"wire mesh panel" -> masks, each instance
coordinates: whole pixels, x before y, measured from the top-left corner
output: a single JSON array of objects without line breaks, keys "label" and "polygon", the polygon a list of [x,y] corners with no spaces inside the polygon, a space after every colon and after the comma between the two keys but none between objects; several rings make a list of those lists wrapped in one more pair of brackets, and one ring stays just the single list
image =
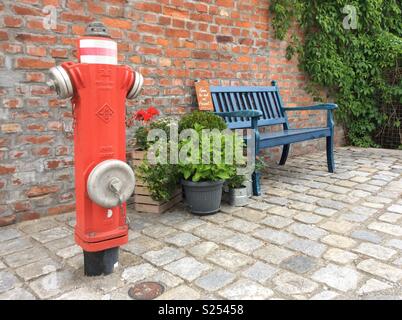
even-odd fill
[{"label": "wire mesh panel", "polygon": [[392,106],[384,107],[383,112],[387,115],[388,119],[384,125],[377,132],[374,138],[376,143],[380,145],[382,148],[395,149],[402,148],[402,105],[397,106]]}]

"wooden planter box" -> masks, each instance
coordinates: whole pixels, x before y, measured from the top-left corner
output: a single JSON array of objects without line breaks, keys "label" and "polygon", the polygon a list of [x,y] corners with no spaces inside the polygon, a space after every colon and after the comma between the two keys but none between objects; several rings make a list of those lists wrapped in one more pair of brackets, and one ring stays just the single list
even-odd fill
[{"label": "wooden planter box", "polygon": [[[146,182],[142,181],[140,178],[136,177],[136,184],[133,196],[129,199],[128,204],[134,204],[135,210],[139,212],[154,213],[163,213],[171,208],[182,200],[182,190],[181,186],[177,188],[172,197],[169,201],[156,201],[152,199],[150,190],[148,188]],[[140,165],[145,157],[147,151],[138,150],[134,150],[127,153],[127,161],[131,166],[135,167]]]},{"label": "wooden planter box", "polygon": [[135,167],[135,166],[139,166],[144,159],[146,154],[146,151],[140,150],[136,150],[136,149],[132,151],[126,153],[127,162],[129,162],[129,164]]},{"label": "wooden planter box", "polygon": [[135,210],[139,212],[158,213],[162,213],[168,210],[178,203],[182,200],[182,191],[181,186],[177,188],[172,197],[169,201],[156,201],[151,198],[150,192],[145,183],[139,179],[137,179],[134,194],[134,202]]}]

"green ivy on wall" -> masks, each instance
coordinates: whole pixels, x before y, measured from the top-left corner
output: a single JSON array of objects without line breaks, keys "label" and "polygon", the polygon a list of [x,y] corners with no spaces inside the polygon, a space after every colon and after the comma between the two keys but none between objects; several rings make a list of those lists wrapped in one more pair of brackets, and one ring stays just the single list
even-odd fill
[{"label": "green ivy on wall", "polygon": [[[298,54],[301,69],[307,73],[310,79],[308,91],[318,97],[319,88],[326,88],[330,97],[335,99],[340,107],[336,117],[344,124],[349,142],[353,145],[365,147],[375,146],[373,137],[382,125],[392,120],[394,126],[401,126],[397,118],[391,119],[390,112],[384,112],[385,107],[401,108],[402,100],[402,17],[402,2],[398,0],[271,0],[270,10],[273,14],[272,24],[277,38],[288,40],[287,58],[291,59],[294,54]],[[297,32],[289,33],[294,22],[299,25],[304,34],[303,39],[299,37]]]}]

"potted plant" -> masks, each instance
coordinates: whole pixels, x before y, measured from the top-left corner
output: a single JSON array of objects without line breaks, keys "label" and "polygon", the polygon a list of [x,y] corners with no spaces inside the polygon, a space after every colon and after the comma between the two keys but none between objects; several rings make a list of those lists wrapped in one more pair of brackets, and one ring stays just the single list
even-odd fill
[{"label": "potted plant", "polygon": [[[147,186],[150,192],[152,199],[156,201],[168,201],[175,195],[176,195],[180,177],[178,172],[178,168],[176,164],[172,164],[168,162],[164,163],[149,163],[148,159],[145,158],[137,168],[136,172],[142,181],[146,181]],[[175,121],[174,119],[166,117],[166,118],[156,120],[150,124],[149,129],[158,129],[163,130],[166,134],[167,139],[166,142],[169,142],[170,138],[170,127]],[[167,154],[167,158],[169,158],[168,153],[170,152],[169,143],[167,143],[166,148]],[[147,150],[151,147],[153,143],[147,141]]]},{"label": "potted plant", "polygon": [[131,163],[133,166],[137,177],[134,195],[134,202],[136,211],[151,213],[162,213],[170,208],[182,200],[182,195],[181,188],[179,184],[179,175],[177,169],[177,165],[168,163],[150,163],[147,158],[147,154],[156,141],[152,142],[148,141],[148,135],[152,129],[164,130],[168,142],[170,139],[170,126],[175,120],[167,117],[155,120],[155,118],[160,112],[156,109],[151,107],[145,110],[141,109],[135,112],[128,122],[129,127],[136,123],[140,125],[135,132],[135,148],[131,153]]},{"label": "potted plant", "polygon": [[[226,147],[226,139],[233,139],[236,135],[226,133],[219,136],[220,147],[218,151],[214,148],[213,140],[218,138],[212,134],[207,135],[202,133],[204,129],[215,129],[222,130],[226,128],[226,125],[220,117],[211,113],[196,111],[183,117],[179,123],[179,129],[182,131],[186,129],[194,129],[199,138],[199,143],[192,151],[193,161],[185,161],[179,158],[179,164],[178,169],[182,176],[182,183],[187,204],[192,213],[199,215],[207,215],[219,212],[222,195],[222,189],[224,182],[234,174],[235,166],[224,162],[226,152],[229,152]],[[180,150],[194,144],[191,138],[187,138],[180,141]],[[214,161],[206,162],[202,160],[206,158],[212,159],[219,152],[221,161]],[[206,150],[204,146],[208,146]]]},{"label": "potted plant", "polygon": [[237,174],[233,176],[228,180],[229,194],[229,205],[239,207],[247,205],[249,201],[249,197],[247,188],[244,183],[245,181],[245,176],[243,175],[237,175]]},{"label": "potted plant", "polygon": [[[199,163],[184,163],[179,161],[179,171],[183,177],[181,181],[183,188],[187,203],[192,213],[199,215],[207,215],[219,212],[222,195],[222,188],[224,183],[233,173],[234,169],[233,165],[223,163],[211,163],[207,164]],[[200,144],[202,144],[204,138],[201,138]],[[180,146],[182,146],[186,143],[192,143],[190,142],[186,142]]]}]

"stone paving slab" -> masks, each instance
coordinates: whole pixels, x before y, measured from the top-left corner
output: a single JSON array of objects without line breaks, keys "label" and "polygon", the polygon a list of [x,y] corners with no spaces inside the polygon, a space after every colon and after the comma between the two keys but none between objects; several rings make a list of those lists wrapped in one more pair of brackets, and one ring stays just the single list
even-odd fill
[{"label": "stone paving slab", "polygon": [[220,214],[200,217],[190,214],[182,204],[162,215],[138,213],[129,208],[130,226],[129,243],[121,248],[119,265],[112,275],[92,278],[83,277],[83,253],[73,240],[75,214],[70,213],[0,228],[0,299],[130,299],[127,294],[130,287],[141,281],[157,281],[163,284],[165,291],[158,299],[301,299],[321,300],[342,299],[402,299],[402,151],[373,149],[339,148],[336,152],[337,173],[329,174],[326,170],[324,152],[289,159],[285,167],[271,165],[262,180],[263,196],[252,198],[245,208],[235,208],[223,203]]}]

